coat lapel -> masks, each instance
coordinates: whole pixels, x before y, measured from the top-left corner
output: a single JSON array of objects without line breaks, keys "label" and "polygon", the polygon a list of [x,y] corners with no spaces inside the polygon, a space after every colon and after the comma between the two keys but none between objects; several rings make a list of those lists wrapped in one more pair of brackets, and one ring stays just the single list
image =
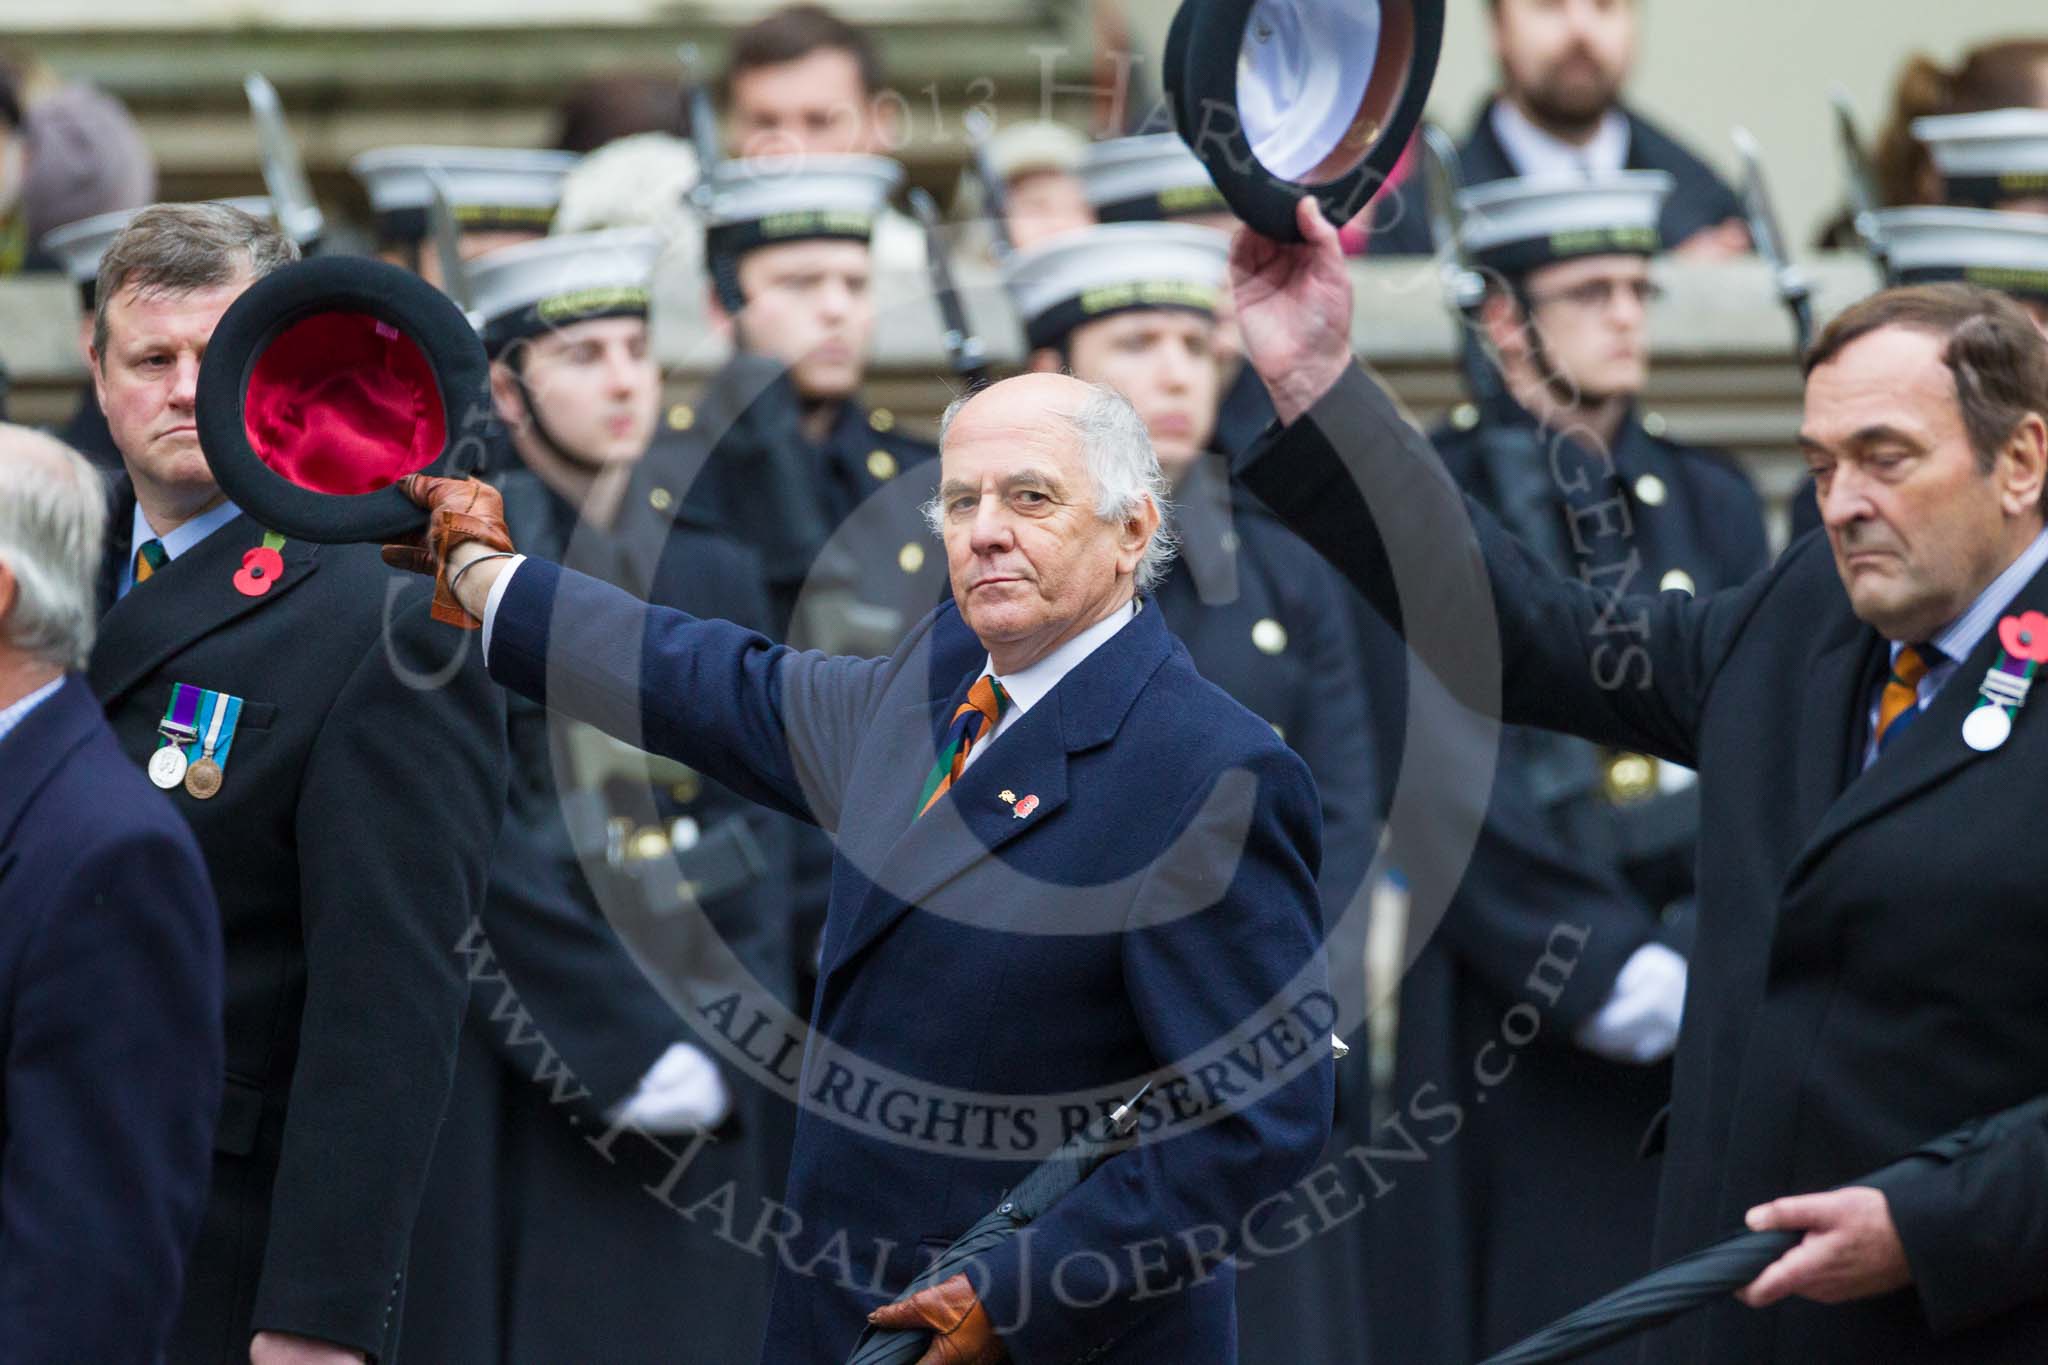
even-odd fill
[{"label": "coat lapel", "polygon": [[[247,551],[263,544],[264,529],[242,514],[160,569],[151,579],[106,609],[87,673],[94,693],[109,710],[172,656],[204,636],[284,598],[318,568],[318,547],[308,542],[287,541],[281,551],[283,574],[272,589],[252,597],[233,585]],[[103,564],[102,583],[118,581],[127,546],[110,545],[109,564]],[[124,543],[129,537],[125,527],[112,539]]]},{"label": "coat lapel", "polygon": [[[1978,702],[1978,685],[2001,652],[1995,623],[1921,714],[1868,770],[1851,779],[1841,797],[1829,807],[1790,870],[1788,885],[1808,871],[1825,852],[1851,831],[1879,817],[1975,761],[1991,756],[1972,749],[1961,739],[1961,724]],[[1999,615],[2048,606],[2048,569],[2029,582]],[[1861,739],[1863,726],[1857,719],[1868,709],[1868,687],[1859,689],[1851,701],[1849,735]],[[2046,709],[2038,700],[2022,707],[2013,724],[2017,743],[2027,726],[2045,724],[2028,712]],[[1842,752],[1836,772],[1853,769],[1861,755]],[[1842,695],[1815,686],[1813,696]],[[1843,725],[1837,710],[1836,730]]]},{"label": "coat lapel", "polygon": [[[1169,654],[1171,638],[1157,606],[1149,603],[1138,617],[1075,667],[1050,693],[992,743],[930,812],[918,818],[914,804],[935,750],[924,745],[922,763],[912,762],[890,778],[888,800],[901,802],[905,827],[877,868],[869,869],[871,883],[835,950],[828,952],[827,975],[843,967],[913,907],[1022,836],[1049,825],[1069,800],[1069,756],[1109,742],[1147,681]],[[928,724],[941,733],[971,680],[967,679],[931,713]],[[1035,795],[1038,804],[1022,818],[1000,795],[1006,790],[1019,800]]]}]

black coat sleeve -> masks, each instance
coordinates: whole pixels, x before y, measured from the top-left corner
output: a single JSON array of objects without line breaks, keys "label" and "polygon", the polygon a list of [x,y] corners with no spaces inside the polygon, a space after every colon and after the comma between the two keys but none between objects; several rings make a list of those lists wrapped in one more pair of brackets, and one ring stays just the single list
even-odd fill
[{"label": "black coat sleeve", "polygon": [[144,1365],[157,1359],[180,1299],[181,1272],[204,1206],[223,1071],[220,917],[203,867],[191,842],[148,831],[111,839],[77,862],[77,875],[47,890],[54,910],[38,928],[11,988],[5,1084],[7,1133],[0,1165],[0,1357],[14,1365],[82,1361]]},{"label": "black coat sleeve", "polygon": [[252,1328],[297,1333],[375,1354],[383,1341],[449,1086],[467,986],[457,946],[482,905],[487,862],[503,813],[506,781],[503,700],[485,675],[475,639],[430,622],[423,589],[407,585],[342,687],[308,757],[297,809],[306,982],[300,1036]]},{"label": "black coat sleeve", "polygon": [[2048,1097],[2042,1097],[1945,1136],[1881,1175],[1874,1183],[1883,1192],[1913,1275],[1913,1287],[1932,1330],[1939,1336],[1956,1333],[2026,1304],[2039,1305],[2048,1294],[2048,1183],[2041,1178],[2048,1165]]},{"label": "black coat sleeve", "polygon": [[1415,653],[1465,708],[1515,723],[1557,730],[1696,767],[1699,720],[1715,675],[1773,577],[1766,574],[1740,590],[1697,599],[1678,592],[1633,597],[1615,584],[1561,577],[1509,535],[1487,511],[1459,493],[1429,442],[1403,418],[1388,395],[1363,372],[1354,368],[1293,426],[1272,432],[1243,459],[1237,472],[1249,490],[1330,561],[1406,639]]}]

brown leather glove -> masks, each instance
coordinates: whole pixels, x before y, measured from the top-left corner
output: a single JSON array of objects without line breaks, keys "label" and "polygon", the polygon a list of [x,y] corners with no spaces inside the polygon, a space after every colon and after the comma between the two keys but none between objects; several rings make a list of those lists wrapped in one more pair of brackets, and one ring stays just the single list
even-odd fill
[{"label": "brown leather glove", "polygon": [[478,629],[482,622],[468,613],[448,588],[447,559],[454,546],[473,540],[494,550],[511,551],[513,547],[505,521],[502,499],[497,490],[475,478],[454,479],[411,474],[398,483],[405,495],[430,513],[427,527],[407,539],[382,547],[382,559],[393,567],[436,577],[436,591],[430,614],[435,620],[467,629]]},{"label": "brown leather glove", "polygon": [[936,1333],[933,1342],[915,1365],[1001,1365],[1009,1360],[1008,1351],[996,1333],[966,1273],[954,1275],[899,1302],[882,1306],[869,1315],[869,1322],[887,1330],[928,1330]]}]

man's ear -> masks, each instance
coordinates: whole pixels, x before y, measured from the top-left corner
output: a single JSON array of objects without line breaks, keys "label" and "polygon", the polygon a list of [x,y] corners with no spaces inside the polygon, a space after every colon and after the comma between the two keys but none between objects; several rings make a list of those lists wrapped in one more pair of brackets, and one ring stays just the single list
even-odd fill
[{"label": "man's ear", "polygon": [[1122,526],[1120,572],[1131,573],[1135,571],[1152,539],[1161,526],[1162,518],[1158,504],[1148,495],[1143,500],[1138,510],[1124,520]]},{"label": "man's ear", "polygon": [[494,408],[499,419],[509,431],[517,431],[523,428],[529,418],[519,394],[516,377],[507,359],[492,360],[489,368],[490,386]]},{"label": "man's ear", "polygon": [[1485,340],[1504,363],[1525,356],[1530,350],[1525,332],[1529,322],[1518,302],[1506,290],[1494,289],[1488,293],[1481,305],[1479,319]]},{"label": "man's ear", "polygon": [[85,344],[85,352],[93,387],[95,398],[103,414],[108,410],[102,358],[98,350],[88,338]]},{"label": "man's ear", "polygon": [[2019,516],[2041,511],[2044,486],[2048,481],[2048,421],[2039,413],[2028,413],[2016,427],[2007,442],[1997,467],[2001,505],[2008,516]]},{"label": "man's ear", "polygon": [[1034,373],[1062,373],[1065,368],[1059,351],[1050,347],[1039,347],[1032,350],[1027,360],[1028,369]]},{"label": "man's ear", "polygon": [[707,284],[707,294],[706,317],[714,332],[722,338],[731,339],[734,329],[732,316],[726,309],[715,285]]},{"label": "man's ear", "polygon": [[4,623],[10,616],[18,597],[18,583],[10,568],[4,560],[0,560],[0,623]]}]

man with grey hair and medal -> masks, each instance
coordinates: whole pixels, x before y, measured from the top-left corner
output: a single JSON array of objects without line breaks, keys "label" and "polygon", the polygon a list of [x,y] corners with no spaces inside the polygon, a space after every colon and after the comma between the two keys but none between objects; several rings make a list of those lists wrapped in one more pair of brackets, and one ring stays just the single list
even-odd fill
[{"label": "man with grey hair and medal", "polygon": [[[936,1334],[926,1361],[1235,1361],[1233,1251],[1318,1154],[1329,1132],[1332,1097],[1317,891],[1321,827],[1309,772],[1264,723],[1199,676],[1146,593],[1172,552],[1162,529],[1162,478],[1142,421],[1122,397],[1062,375],[1030,375],[996,384],[948,410],[934,515],[954,594],[879,659],[798,652],[728,623],[666,611],[556,565],[486,548],[505,534],[495,495],[469,482],[413,478],[443,590],[483,623],[487,664],[503,685],[696,767],[753,799],[829,830],[837,845],[788,1191],[773,1240],[779,1258],[764,1361],[843,1359],[867,1321]],[[1156,1087],[1138,1140],[967,1272],[891,1304],[930,1256],[982,1218],[1064,1135],[1149,1079]]]}]

